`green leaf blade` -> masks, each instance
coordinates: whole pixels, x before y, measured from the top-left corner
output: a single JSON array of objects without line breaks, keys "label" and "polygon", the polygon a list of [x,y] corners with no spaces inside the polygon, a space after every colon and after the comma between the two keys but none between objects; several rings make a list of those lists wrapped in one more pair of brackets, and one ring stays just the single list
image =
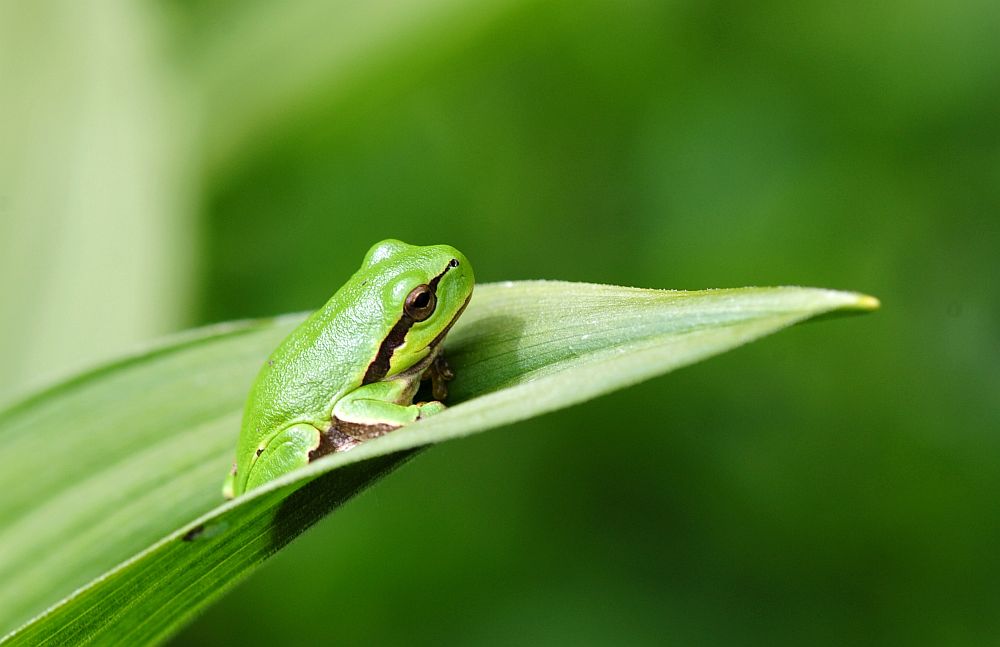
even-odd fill
[{"label": "green leaf blade", "polygon": [[[343,453],[329,456],[222,506],[219,489],[235,445],[244,396],[262,360],[299,320],[298,316],[205,332],[77,379],[26,401],[0,416],[0,442],[13,469],[0,475],[0,486],[13,494],[0,509],[0,630],[10,630],[54,604],[7,638],[13,645],[92,641],[138,644],[160,641],[322,516],[424,446],[489,429],[577,403],[723,352],[795,323],[832,312],[865,311],[877,308],[877,300],[858,294],[806,288],[758,288],[681,292],[543,281],[482,285],[447,341],[447,355],[458,376],[453,385],[452,406],[436,416]],[[60,429],[62,444],[51,448],[47,429]]]}]

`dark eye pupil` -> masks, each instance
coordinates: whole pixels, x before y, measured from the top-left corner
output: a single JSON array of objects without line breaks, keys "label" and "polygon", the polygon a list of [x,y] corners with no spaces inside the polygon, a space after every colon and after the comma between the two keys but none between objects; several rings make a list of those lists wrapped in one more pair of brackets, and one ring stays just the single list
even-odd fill
[{"label": "dark eye pupil", "polygon": [[432,289],[426,285],[420,285],[413,289],[407,297],[404,303],[404,312],[415,321],[419,322],[428,319],[432,314],[436,306],[436,299]]}]

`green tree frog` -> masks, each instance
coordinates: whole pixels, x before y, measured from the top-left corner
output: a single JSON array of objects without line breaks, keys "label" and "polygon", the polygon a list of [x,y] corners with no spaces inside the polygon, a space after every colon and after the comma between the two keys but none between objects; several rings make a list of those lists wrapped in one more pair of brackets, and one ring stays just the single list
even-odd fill
[{"label": "green tree frog", "polygon": [[[448,380],[454,377],[441,353],[443,339],[469,303],[475,282],[470,262],[457,250],[447,245],[415,246],[391,239],[375,244],[368,252],[359,270],[340,288],[326,304],[295,329],[268,358],[252,385],[244,412],[235,465],[222,491],[229,499],[298,468],[323,455],[351,447],[443,410]],[[422,380],[431,380],[432,402],[412,403]]]}]

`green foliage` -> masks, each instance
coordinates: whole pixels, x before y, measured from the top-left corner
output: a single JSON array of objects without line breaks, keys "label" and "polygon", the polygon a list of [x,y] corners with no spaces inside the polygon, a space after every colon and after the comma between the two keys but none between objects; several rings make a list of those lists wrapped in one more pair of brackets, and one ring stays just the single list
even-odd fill
[{"label": "green foliage", "polygon": [[[444,443],[300,537],[178,635],[177,644],[278,644],[292,626],[303,641],[394,645],[601,644],[983,645],[997,643],[1000,524],[995,510],[1000,494],[1000,365],[993,354],[1000,317],[994,276],[1000,240],[997,142],[1000,138],[1000,3],[990,1],[849,3],[561,0],[293,0],[277,3],[224,0],[111,1],[0,2],[0,395],[111,357],[163,333],[205,324],[316,308],[356,268],[365,249],[380,238],[455,245],[467,253],[482,281],[539,277],[676,288],[786,284],[847,286],[880,296],[890,307],[874,318],[803,327],[690,370],[459,443]],[[45,486],[48,460],[86,466],[87,447],[59,442],[78,421],[69,416],[38,430],[34,477]],[[19,579],[15,609],[41,598],[32,580]],[[350,622],[324,612],[349,604]],[[2,498],[24,502],[21,483]],[[124,555],[156,538],[138,535]],[[79,541],[105,542],[98,530]]]},{"label": "green foliage", "polygon": [[[300,319],[296,317],[206,329],[62,384],[9,409],[0,416],[0,438],[9,467],[0,474],[0,488],[9,493],[0,512],[1,626],[9,630],[37,612],[49,610],[13,635],[10,644],[46,644],[88,642],[138,644],[162,640],[315,521],[422,447],[503,425],[586,400],[732,348],[805,319],[830,312],[873,309],[877,301],[858,294],[803,288],[754,288],[700,292],[675,292],[556,282],[518,282],[481,285],[469,309],[449,337],[446,352],[459,377],[454,383],[456,404],[439,415],[345,453],[332,455],[221,506],[219,487],[233,452],[242,400],[262,358]],[[75,422],[59,431],[60,452],[39,451],[40,432],[67,419]]]}]

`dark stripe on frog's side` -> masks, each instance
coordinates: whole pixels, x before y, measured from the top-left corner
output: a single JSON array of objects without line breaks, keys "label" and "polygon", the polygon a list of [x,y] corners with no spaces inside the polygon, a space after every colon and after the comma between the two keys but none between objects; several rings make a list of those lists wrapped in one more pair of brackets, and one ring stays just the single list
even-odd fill
[{"label": "dark stripe on frog's side", "polygon": [[[368,384],[382,380],[388,373],[393,352],[404,342],[407,334],[415,321],[403,311],[399,319],[382,342],[374,358],[367,369],[361,385]],[[428,286],[436,297],[436,289],[442,277],[453,267],[449,264],[444,270],[429,282]]]},{"label": "dark stripe on frog's side", "polygon": [[366,440],[386,434],[399,427],[386,424],[367,425],[340,420],[334,417],[332,427],[325,432],[321,432],[319,445],[308,453],[309,463],[325,455],[349,450]]},{"label": "dark stripe on frog's side", "polygon": [[405,340],[406,335],[414,323],[413,319],[404,312],[381,344],[374,358],[367,368],[362,384],[364,385],[380,381],[388,372],[392,355],[395,349],[401,345]]}]

